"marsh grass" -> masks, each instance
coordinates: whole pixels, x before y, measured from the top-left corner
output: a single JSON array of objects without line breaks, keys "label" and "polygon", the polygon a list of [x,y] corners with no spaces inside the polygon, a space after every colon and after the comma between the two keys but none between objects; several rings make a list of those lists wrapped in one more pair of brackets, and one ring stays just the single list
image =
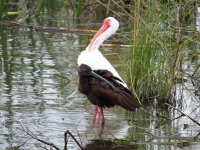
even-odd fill
[{"label": "marsh grass", "polygon": [[81,9],[84,3],[84,1],[82,0],[78,0],[78,4],[76,6],[76,15],[79,17],[81,13]]},{"label": "marsh grass", "polygon": [[35,17],[38,17],[43,10],[44,10],[45,6],[46,0],[40,0],[38,3],[38,4],[35,10]]},{"label": "marsh grass", "polygon": [[[39,0],[38,2],[37,0],[35,11],[34,9],[34,13],[35,17],[39,17],[42,11],[43,12],[45,9],[45,8],[49,11],[47,12],[52,12],[57,10],[58,5],[58,1],[57,3],[56,0]],[[64,3],[65,4],[62,0],[61,2],[59,2],[59,5],[63,7],[64,7]]]},{"label": "marsh grass", "polygon": [[0,19],[2,19],[5,15],[6,17],[8,6],[9,1],[7,0],[8,1],[4,0],[0,0]]},{"label": "marsh grass", "polygon": [[[143,99],[150,99],[155,97],[158,98],[165,98],[168,92],[169,88],[169,84],[168,80],[169,80],[172,68],[170,64],[170,60],[171,52],[173,52],[172,48],[173,42],[171,39],[172,34],[165,29],[165,24],[166,22],[165,17],[169,10],[164,6],[159,5],[159,2],[155,3],[149,2],[140,1],[136,1],[133,7],[134,11],[134,15],[133,48],[131,52],[130,65],[130,77],[132,89],[134,89],[138,96]],[[169,42],[166,41],[169,40]]]},{"label": "marsh grass", "polygon": [[174,2],[173,5],[167,2],[164,4],[159,1],[149,1],[137,0],[133,6],[134,12],[133,42],[133,48],[131,51],[131,56],[129,61],[130,65],[130,75],[131,87],[140,98],[144,100],[153,98],[157,97],[156,98],[161,101],[165,101],[170,99],[173,86],[176,78],[176,74],[180,71],[179,68],[181,61],[181,52],[183,48],[183,44],[187,38],[183,41],[183,33],[185,29],[185,21],[187,16],[193,11],[189,11],[191,4],[184,1]]}]

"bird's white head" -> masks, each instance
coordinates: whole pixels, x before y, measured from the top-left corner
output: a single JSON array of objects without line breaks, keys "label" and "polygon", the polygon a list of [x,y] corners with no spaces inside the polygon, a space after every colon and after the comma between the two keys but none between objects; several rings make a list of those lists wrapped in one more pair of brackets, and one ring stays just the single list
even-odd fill
[{"label": "bird's white head", "polygon": [[109,17],[105,19],[103,24],[102,26],[97,32],[94,36],[90,43],[86,49],[90,51],[91,50],[93,50],[98,49],[101,44],[108,38],[116,32],[119,27],[119,22],[113,17]]}]

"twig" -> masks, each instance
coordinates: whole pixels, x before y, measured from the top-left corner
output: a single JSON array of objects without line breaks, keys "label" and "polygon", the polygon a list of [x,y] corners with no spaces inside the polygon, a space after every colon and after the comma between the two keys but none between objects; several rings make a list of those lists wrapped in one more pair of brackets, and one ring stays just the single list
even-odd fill
[{"label": "twig", "polygon": [[199,68],[200,68],[200,63],[195,69],[192,75],[191,74],[192,78],[196,73]]},{"label": "twig", "polygon": [[[161,118],[165,118],[167,120],[171,120],[169,118],[156,112],[156,115],[160,117]],[[149,112],[147,111],[142,107],[138,109],[144,110],[143,111],[151,116],[155,116],[153,115]]]},{"label": "twig", "polygon": [[73,138],[76,143],[80,148],[81,150],[85,150],[84,149],[76,139],[71,132],[67,130],[68,131],[65,131],[64,135],[65,143],[64,150],[67,150],[67,141],[68,143],[67,136],[68,134]]},{"label": "twig", "polygon": [[[173,64],[173,65],[170,82],[169,85],[169,87],[167,95],[167,99],[171,98],[170,97],[171,92],[173,85],[175,81],[175,79],[176,73],[179,68],[180,63],[181,59],[181,55],[180,53],[181,49],[181,45],[183,41],[183,37],[184,27],[184,17],[185,17],[183,13],[185,11],[178,11],[178,29],[177,36],[178,36],[176,40],[176,51],[175,58]],[[180,1],[180,10],[184,10],[183,5],[184,5],[184,1]]]},{"label": "twig", "polygon": [[183,117],[182,113],[181,115],[177,117],[170,120],[166,120],[163,122],[157,125],[156,128],[157,128],[163,125],[168,122],[171,122],[182,117]]},{"label": "twig", "polygon": [[119,44],[102,44],[103,47],[115,47],[119,48],[117,47],[124,48],[132,48],[133,46],[133,45]]},{"label": "twig", "polygon": [[114,136],[108,129],[107,132],[116,140],[120,140]]},{"label": "twig", "polygon": [[50,146],[56,149],[57,150],[61,150],[59,148],[52,143],[50,143],[40,139],[31,132],[29,128],[24,125],[22,125],[22,124],[19,120],[19,123],[21,126],[24,132],[31,137],[36,140]]},{"label": "twig", "polygon": [[69,81],[70,81],[70,79],[64,76],[59,74],[55,74],[55,76],[59,76],[57,77],[63,78]]},{"label": "twig", "polygon": [[75,126],[76,131],[78,134],[79,139],[82,146],[83,146],[82,140],[81,139],[80,134],[76,127]]},{"label": "twig", "polygon": [[180,110],[181,109],[176,108],[169,104],[165,103],[165,104],[174,109],[178,111],[184,116],[186,116],[195,123],[199,126],[200,126],[200,123],[185,113]]},{"label": "twig", "polygon": [[67,33],[82,34],[92,34],[96,33],[96,30],[79,29],[71,29],[61,28],[51,27],[39,26],[29,25],[25,25],[21,23],[12,21],[3,21],[5,22],[0,21],[0,24],[7,25],[11,25],[17,27],[28,27],[34,29],[36,30],[34,31],[41,32],[56,33]]},{"label": "twig", "polygon": [[27,140],[21,144],[16,146],[10,147],[9,149],[13,150],[17,150],[25,144],[27,144],[25,143],[29,141],[29,139]]},{"label": "twig", "polygon": [[66,85],[70,83],[70,82],[69,78],[68,78],[64,76],[59,74],[56,74],[54,75],[58,77],[66,80],[66,84],[65,82]]},{"label": "twig", "polygon": [[[20,28],[27,27],[35,29],[36,32],[40,32],[55,33],[62,33],[69,34],[67,33],[74,34],[87,35],[91,35],[97,32],[96,30],[79,29],[70,29],[64,28],[48,27],[41,26],[25,25],[18,22],[9,21],[3,22],[0,21],[0,24],[10,25],[15,26]],[[112,44],[102,44],[103,47],[115,47],[126,48],[130,48],[134,46],[132,45],[130,45],[114,43]]]},{"label": "twig", "polygon": [[200,131],[198,134],[193,137],[193,140],[198,140],[200,135]]},{"label": "twig", "polygon": [[131,125],[134,127],[139,129],[144,130],[144,132],[152,136],[151,137],[149,140],[148,140],[144,142],[149,142],[157,136],[154,135],[150,132],[146,131],[146,128],[135,126],[137,125]]},{"label": "twig", "polygon": [[[117,16],[120,17],[120,15],[116,12],[111,9],[105,4],[103,3],[99,0],[97,0],[98,4],[99,2],[100,4],[108,9]],[[122,17],[122,19],[123,19],[123,18]]]},{"label": "twig", "polygon": [[78,29],[64,29],[52,27],[48,27],[38,26],[40,27],[35,27],[36,31],[42,32],[55,33],[69,33],[84,34],[93,34],[97,31],[96,30],[92,30]]},{"label": "twig", "polygon": [[131,14],[127,12],[123,7],[118,4],[116,4],[118,3],[114,0],[111,1],[118,6],[125,14],[133,20],[134,20],[133,16],[131,15],[129,15]]}]

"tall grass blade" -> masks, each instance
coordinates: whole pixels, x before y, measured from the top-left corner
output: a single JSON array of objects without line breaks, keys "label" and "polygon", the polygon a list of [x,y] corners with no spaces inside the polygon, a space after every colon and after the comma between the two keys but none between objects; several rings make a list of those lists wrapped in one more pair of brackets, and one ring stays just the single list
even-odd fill
[{"label": "tall grass blade", "polygon": [[[4,14],[6,7],[6,3],[5,5],[6,1],[7,0],[0,0],[0,19],[2,18],[3,12]],[[8,0],[7,3],[9,2]]]},{"label": "tall grass blade", "polygon": [[77,17],[79,17],[81,13],[81,9],[84,3],[83,4],[84,0],[79,0],[77,5],[76,8],[76,13]]},{"label": "tall grass blade", "polygon": [[40,0],[38,5],[35,11],[35,17],[38,17],[39,16],[41,12],[44,8],[46,1],[47,0]]}]

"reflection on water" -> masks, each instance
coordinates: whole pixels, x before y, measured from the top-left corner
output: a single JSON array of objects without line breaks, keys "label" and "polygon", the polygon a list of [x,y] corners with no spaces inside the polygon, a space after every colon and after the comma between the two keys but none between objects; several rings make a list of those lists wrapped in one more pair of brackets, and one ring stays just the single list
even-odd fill
[{"label": "reflection on water", "polygon": [[196,23],[196,27],[197,31],[199,31],[200,33],[200,7],[198,7],[197,10]]},{"label": "reflection on water", "polygon": [[[102,132],[100,126],[91,126],[92,110],[91,106],[84,96],[77,92],[77,74],[76,70],[77,66],[76,61],[78,55],[88,42],[86,37],[72,34],[60,34],[40,33],[35,31],[31,28],[19,28],[0,25],[0,92],[0,149],[3,149],[21,144],[30,138],[21,128],[20,123],[25,125],[34,134],[38,137],[46,141],[52,142],[60,148],[64,148],[64,132],[69,129],[80,142],[84,144],[87,149],[105,149],[109,149],[117,144],[119,149],[156,149],[179,149],[176,143],[194,136],[199,130],[193,122],[185,116],[181,119],[166,123],[162,117],[155,115],[158,113],[169,118],[179,117],[180,113],[175,113],[171,110],[157,107],[155,99],[155,108],[147,106],[145,108],[150,114],[138,109],[135,113],[125,112],[119,108],[109,109],[105,111],[105,115],[106,125]],[[183,84],[177,85],[177,100],[184,100],[183,111],[198,120],[200,119],[199,112],[199,98],[195,93],[196,88],[191,80]],[[54,18],[44,18],[38,21],[44,25],[66,27],[65,22],[60,22]],[[31,138],[21,149],[42,149],[45,145]],[[119,139],[121,138],[132,142],[131,143],[120,146],[119,141],[114,143],[107,139]],[[79,149],[70,137],[68,145],[69,149]],[[194,63],[187,63],[183,65],[183,69],[191,68]],[[185,148],[195,149],[196,145],[190,145]],[[73,27],[73,23],[71,20],[68,25]],[[184,87],[191,87],[190,92]],[[100,143],[104,147],[99,147]]]},{"label": "reflection on water", "polygon": [[137,145],[131,144],[132,145],[128,144],[121,144],[120,146],[120,142],[124,143],[122,142],[124,141],[120,141],[120,140],[115,142],[108,140],[92,140],[90,144],[89,142],[85,147],[85,149],[90,150],[99,150],[106,149],[110,150],[108,149],[119,150],[130,150],[137,149],[138,147]]}]

